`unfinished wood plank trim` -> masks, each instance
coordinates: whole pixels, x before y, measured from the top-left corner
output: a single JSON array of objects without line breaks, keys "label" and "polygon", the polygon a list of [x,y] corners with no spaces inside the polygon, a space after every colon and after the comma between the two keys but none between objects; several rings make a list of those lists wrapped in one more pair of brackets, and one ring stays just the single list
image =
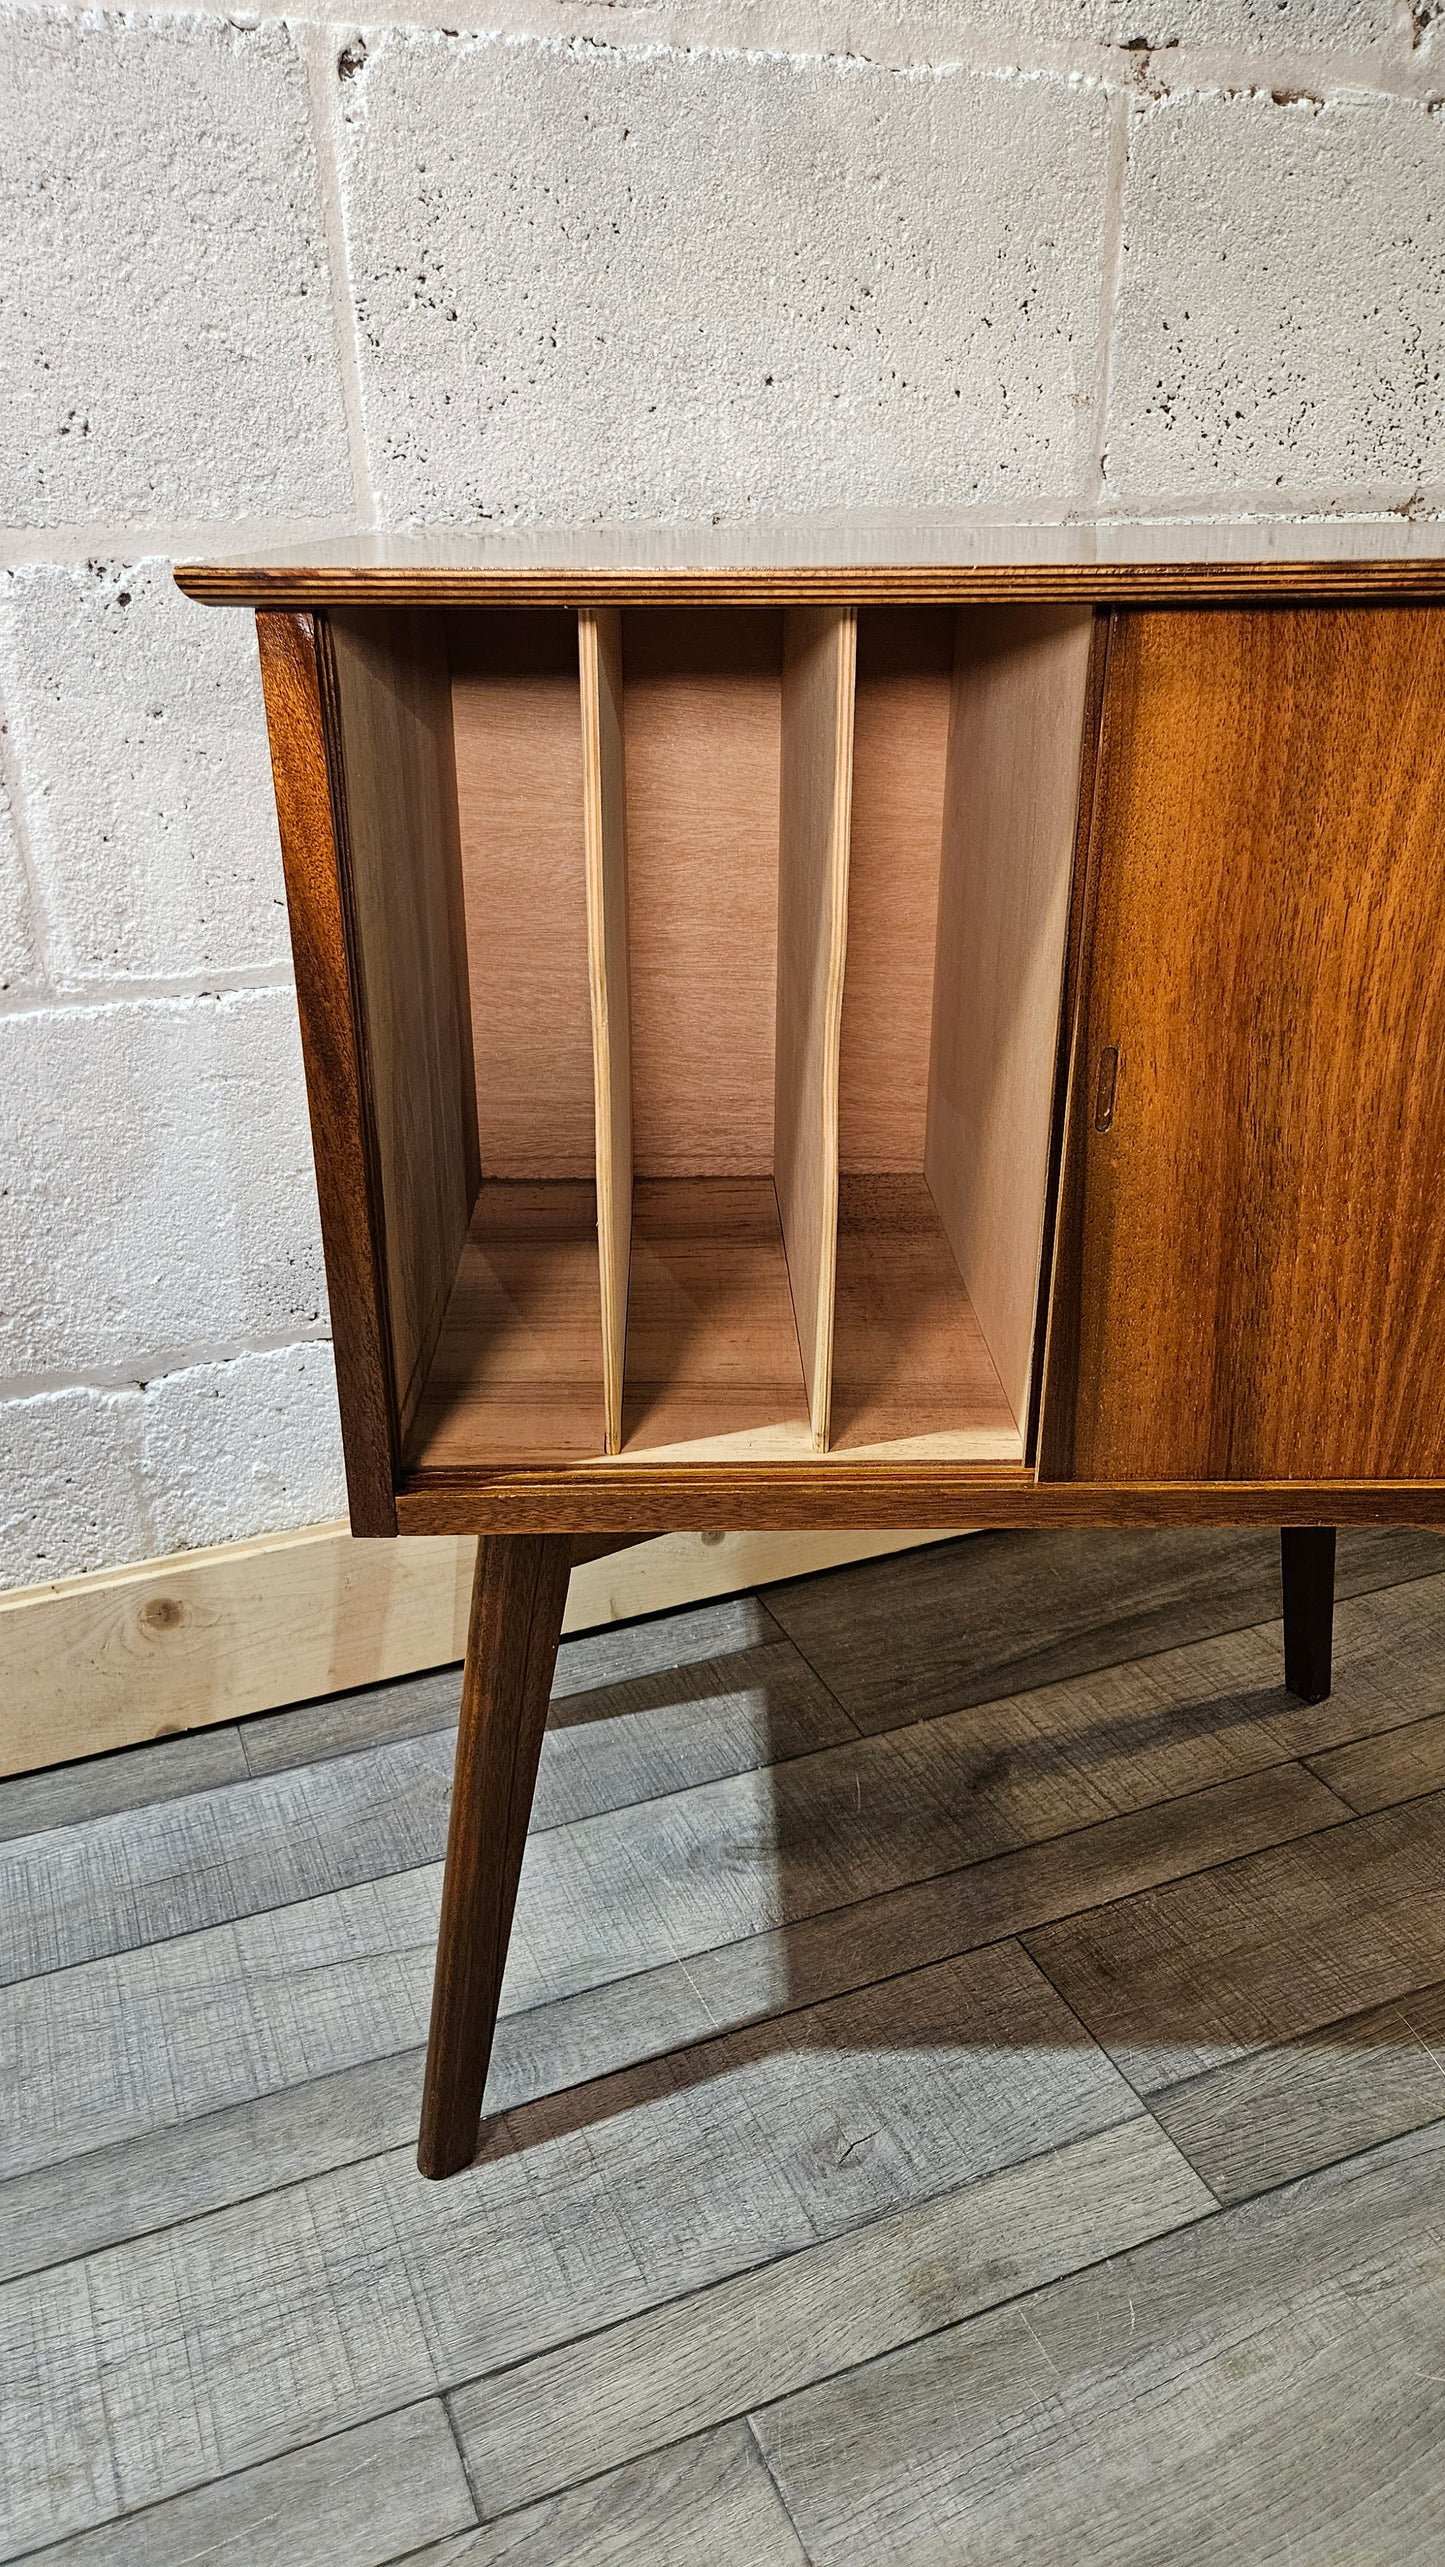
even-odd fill
[{"label": "unfinished wood plank trim", "polygon": [[600,1268],[606,1453],[620,1453],[632,1205],[632,1138],[621,616],[614,610],[583,610],[578,620],[583,750],[584,837],[593,1051],[598,1243]]},{"label": "unfinished wood plank trim", "polygon": [[847,889],[857,628],[853,608],[790,611],[784,625],[779,861],[774,1174],[815,1449],[824,1453],[828,1444],[837,1230],[839,1058],[847,924]]},{"label": "unfinished wood plank trim", "polygon": [[1065,950],[1093,624],[1090,608],[961,610],[957,624],[940,897],[925,1173],[971,1302],[1021,1433],[1027,1426],[1049,1168]]},{"label": "unfinished wood plank trim", "polygon": [[[372,1543],[353,1539],[343,1522],[148,1561],[0,1595],[0,1774],[21,1773],[387,1681],[460,1660],[465,1642],[475,1544],[466,1534]],[[950,1536],[944,1533],[860,1531],[609,1536],[578,1542],[563,1632],[585,1630]]]},{"label": "unfinished wood plank trim", "polygon": [[476,1105],[462,925],[450,682],[442,629],[434,615],[373,612],[332,616],[330,634],[341,738],[357,956],[382,1197],[389,1312],[399,1428],[403,1439],[416,1408],[457,1268],[478,1183]]},{"label": "unfinished wood plank trim", "polygon": [[257,634],[286,886],[341,1413],[343,1449],[353,1529],[363,1536],[395,1535],[394,1483],[400,1441],[393,1368],[385,1235],[371,1081],[355,962],[356,940],[347,831],[347,807],[330,635],[325,620],[302,614],[260,613]]}]

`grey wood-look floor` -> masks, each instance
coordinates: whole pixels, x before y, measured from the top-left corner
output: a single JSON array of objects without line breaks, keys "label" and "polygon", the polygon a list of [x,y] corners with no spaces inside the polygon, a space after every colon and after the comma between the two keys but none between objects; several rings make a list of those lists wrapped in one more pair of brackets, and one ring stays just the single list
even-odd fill
[{"label": "grey wood-look floor", "polygon": [[1445,1541],[1409,1532],[1342,1536],[1334,1696],[1307,1709],[1282,1692],[1275,1536],[1253,1534],[984,1536],[565,1644],[560,1664],[478,2163],[447,2186],[424,2185],[412,2162],[458,1679],[445,1673],[0,1786],[0,2555],[74,2567],[832,2567],[1396,2567],[1445,2559]]}]

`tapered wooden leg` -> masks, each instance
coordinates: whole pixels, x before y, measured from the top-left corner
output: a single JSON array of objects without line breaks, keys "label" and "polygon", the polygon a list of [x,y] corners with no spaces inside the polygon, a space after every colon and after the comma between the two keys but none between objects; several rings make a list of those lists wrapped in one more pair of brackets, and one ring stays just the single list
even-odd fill
[{"label": "tapered wooden leg", "polygon": [[466,1658],[418,2153],[422,2175],[443,2178],[470,2164],[477,2146],[481,2107],[573,1552],[570,1536],[486,1536],[479,1542]]},{"label": "tapered wooden leg", "polygon": [[1334,1528],[1291,1528],[1281,1532],[1285,1688],[1306,1704],[1324,1700],[1331,1692],[1336,1540]]}]

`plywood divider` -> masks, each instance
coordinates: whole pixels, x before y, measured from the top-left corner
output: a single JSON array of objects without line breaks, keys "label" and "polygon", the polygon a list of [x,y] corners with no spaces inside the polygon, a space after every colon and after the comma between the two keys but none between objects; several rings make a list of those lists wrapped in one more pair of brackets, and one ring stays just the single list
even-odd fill
[{"label": "plywood divider", "polygon": [[925,1173],[962,1278],[1021,1433],[1026,1434],[1046,1198],[1062,981],[1094,617],[1088,606],[962,608],[957,625],[940,893]]},{"label": "plywood divider", "polygon": [[847,892],[857,631],[855,610],[799,608],[785,615],[783,648],[774,1150],[774,1175],[815,1449],[828,1450],[837,1243],[839,1056],[847,925]]},{"label": "plywood divider", "polygon": [[583,751],[584,844],[593,1053],[598,1245],[600,1266],[606,1453],[621,1451],[623,1394],[633,1180],[621,616],[616,610],[582,610],[578,622]]}]

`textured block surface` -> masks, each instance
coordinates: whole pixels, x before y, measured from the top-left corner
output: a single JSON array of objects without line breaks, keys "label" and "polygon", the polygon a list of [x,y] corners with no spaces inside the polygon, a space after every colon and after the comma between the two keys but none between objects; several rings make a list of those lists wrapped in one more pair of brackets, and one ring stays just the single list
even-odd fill
[{"label": "textured block surface", "polygon": [[1445,123],[1414,103],[1372,101],[1319,107],[1255,97],[1166,100],[1140,121],[1132,140],[1125,206],[1124,256],[1107,449],[1108,487],[1122,499],[1177,495],[1214,502],[1240,492],[1325,506],[1370,494],[1397,502],[1445,479]]},{"label": "textured block surface", "polygon": [[38,977],[37,938],[13,808],[0,773],[0,997],[17,994],[36,984]]},{"label": "textured block surface", "polygon": [[388,517],[615,515],[1082,497],[1089,479],[1108,116],[1102,91],[1052,82],[883,72],[855,63],[631,53],[394,33],[380,37],[347,87],[343,184],[353,252],[365,410],[377,487]]},{"label": "textured block surface", "polygon": [[0,20],[0,86],[8,101],[6,150],[0,160],[0,221],[12,241],[25,243],[23,267],[0,316],[0,513],[27,525],[344,511],[352,499],[305,76],[287,29],[208,16],[67,16],[35,9]]},{"label": "textured block surface", "polygon": [[211,1353],[258,1338],[297,1337],[324,1324],[326,1306],[293,999],[281,990],[238,994],[215,1001],[160,1000],[99,1010],[74,1007],[0,1016],[0,1159],[7,1171],[7,1294],[0,1322],[0,1376],[136,1367],[201,1346]]},{"label": "textured block surface", "polygon": [[289,941],[253,633],[247,616],[201,615],[176,591],[166,562],[25,569],[10,575],[0,624],[5,689],[36,865],[47,885],[56,981],[71,987],[241,969],[289,974]]}]

